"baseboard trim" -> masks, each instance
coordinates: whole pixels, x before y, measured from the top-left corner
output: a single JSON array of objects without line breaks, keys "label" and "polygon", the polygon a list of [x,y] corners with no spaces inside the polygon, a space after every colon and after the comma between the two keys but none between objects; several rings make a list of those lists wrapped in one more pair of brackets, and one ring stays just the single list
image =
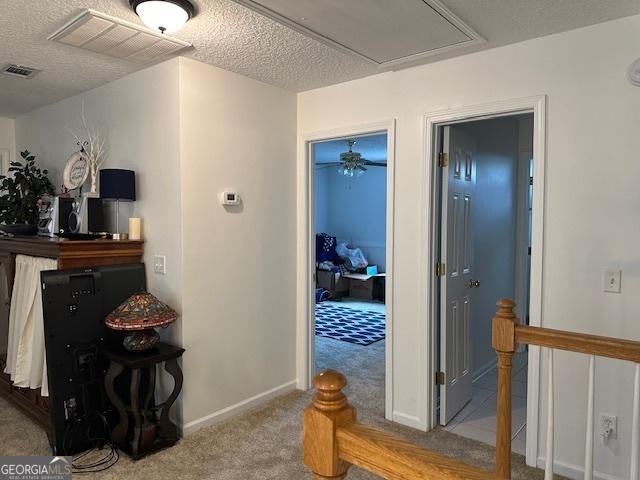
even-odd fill
[{"label": "baseboard trim", "polygon": [[490,361],[486,364],[477,370],[472,373],[472,382],[475,383],[497,367],[497,362],[495,359]]},{"label": "baseboard trim", "polygon": [[[580,466],[556,460],[554,460],[554,473],[566,477],[574,479],[584,479],[584,468]],[[623,478],[614,476],[593,470],[593,478],[596,480],[624,480]],[[537,462],[537,467],[541,469],[545,469],[545,457],[538,457]]]},{"label": "baseboard trim", "polygon": [[296,385],[296,389],[303,391],[307,391],[309,389],[305,388],[305,387],[300,380],[301,379],[296,379],[295,381]]},{"label": "baseboard trim", "polygon": [[187,423],[182,426],[182,436],[187,435],[230,418],[252,408],[296,389],[298,382],[296,379],[266,391],[225,408],[195,420]]},{"label": "baseboard trim", "polygon": [[424,428],[420,421],[418,417],[410,415],[405,414],[400,412],[394,411],[392,414],[392,421],[400,424],[406,426],[416,429],[420,430],[424,430]]}]

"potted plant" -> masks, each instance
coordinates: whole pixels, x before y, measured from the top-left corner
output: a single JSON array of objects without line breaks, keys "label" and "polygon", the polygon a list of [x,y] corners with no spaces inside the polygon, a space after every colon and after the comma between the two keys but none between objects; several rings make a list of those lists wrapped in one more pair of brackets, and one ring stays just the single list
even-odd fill
[{"label": "potted plant", "polygon": [[26,150],[20,153],[24,163],[17,161],[11,162],[8,175],[0,175],[0,228],[8,233],[23,235],[35,235],[37,231],[37,225],[39,210],[39,202],[41,197],[46,194],[52,195],[55,191],[48,177],[48,170],[42,170],[35,165],[35,156]]}]

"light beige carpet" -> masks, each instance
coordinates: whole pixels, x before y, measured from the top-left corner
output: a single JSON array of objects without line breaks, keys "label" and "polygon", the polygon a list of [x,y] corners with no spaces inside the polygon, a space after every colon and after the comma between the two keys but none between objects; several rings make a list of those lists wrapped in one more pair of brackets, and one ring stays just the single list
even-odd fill
[{"label": "light beige carpet", "polygon": [[[256,480],[275,479],[311,479],[309,473],[301,463],[300,440],[301,425],[300,420],[301,410],[311,401],[311,392],[293,392],[252,411],[240,415],[223,423],[201,430],[184,438],[174,447],[134,462],[124,454],[116,465],[107,471],[77,478],[174,480],[181,479]],[[352,404],[358,409],[360,421],[385,429],[415,443],[483,468],[492,468],[494,451],[492,447],[437,429],[426,434],[388,422],[383,417],[383,363],[384,341],[363,347],[329,339],[319,338],[317,352],[319,368],[336,367],[346,374],[350,382],[346,392]],[[0,455],[49,455],[49,450],[46,436],[42,430],[4,400],[0,398]],[[523,457],[514,454],[513,479],[534,479],[543,478],[542,472],[525,466]],[[348,479],[371,479],[376,477],[354,468],[348,475]]]}]

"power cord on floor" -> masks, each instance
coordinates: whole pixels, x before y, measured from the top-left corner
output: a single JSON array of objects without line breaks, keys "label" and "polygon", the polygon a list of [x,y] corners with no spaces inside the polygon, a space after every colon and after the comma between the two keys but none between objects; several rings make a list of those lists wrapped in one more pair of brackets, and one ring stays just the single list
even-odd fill
[{"label": "power cord on floor", "polygon": [[[86,438],[89,442],[93,443],[93,447],[73,457],[72,462],[72,474],[84,474],[101,472],[110,468],[118,462],[119,458],[119,453],[112,440],[111,435],[111,431],[107,421],[103,414],[99,413],[89,419],[83,419],[68,425],[63,438],[63,452],[68,452],[67,443],[73,445],[73,440],[80,429],[86,426]],[[103,427],[102,437],[98,431],[97,436],[92,434],[91,430],[94,420],[100,420],[99,424]],[[106,449],[109,450],[101,458],[93,459],[96,453]],[[85,459],[84,463],[79,461]]]}]

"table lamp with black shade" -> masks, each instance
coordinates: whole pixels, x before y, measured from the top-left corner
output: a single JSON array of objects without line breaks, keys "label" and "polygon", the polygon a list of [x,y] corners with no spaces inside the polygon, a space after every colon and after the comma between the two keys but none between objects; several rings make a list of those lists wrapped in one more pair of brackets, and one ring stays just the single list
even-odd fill
[{"label": "table lamp with black shade", "polygon": [[124,240],[128,238],[128,234],[120,233],[119,215],[120,201],[136,201],[135,176],[135,172],[131,170],[121,169],[100,169],[100,198],[105,201],[116,201],[116,232],[112,234],[112,238],[116,240]]}]

